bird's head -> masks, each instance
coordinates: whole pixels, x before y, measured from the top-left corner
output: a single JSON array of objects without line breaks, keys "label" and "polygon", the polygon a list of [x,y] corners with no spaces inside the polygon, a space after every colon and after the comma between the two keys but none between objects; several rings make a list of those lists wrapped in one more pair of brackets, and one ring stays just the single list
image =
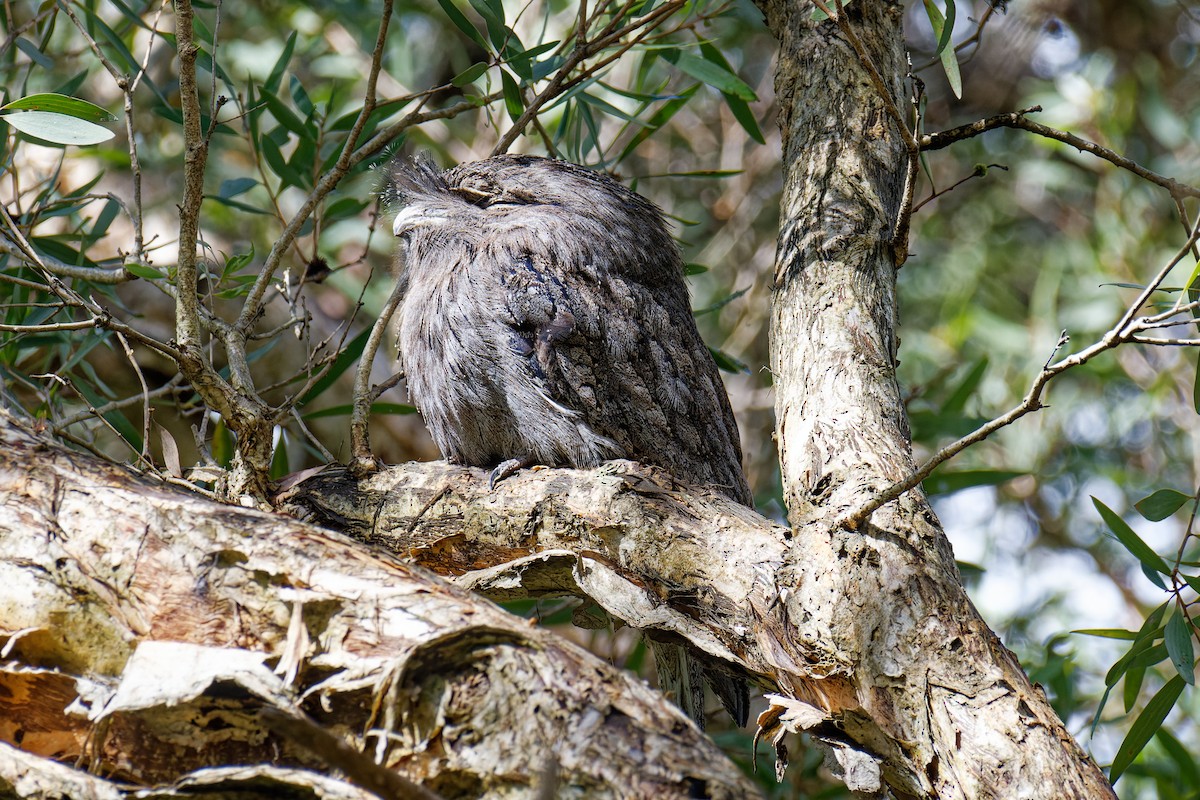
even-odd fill
[{"label": "bird's head", "polygon": [[533,210],[552,211],[562,218],[591,221],[605,227],[646,229],[646,221],[662,227],[660,212],[651,203],[605,175],[568,162],[532,156],[504,155],[463,164],[441,173],[426,155],[410,160],[394,160],[389,169],[389,184],[384,196],[390,206],[397,209],[392,228],[397,237],[452,226],[481,230],[496,224],[503,226],[534,223],[541,215]]},{"label": "bird's head", "polygon": [[658,208],[609,176],[565,161],[525,155],[501,155],[439,171],[426,156],[391,163],[385,201],[396,213],[392,228],[403,247],[405,273],[439,275],[441,266],[533,257],[569,269],[593,269],[603,264],[650,283],[676,280],[682,271],[682,261]]}]

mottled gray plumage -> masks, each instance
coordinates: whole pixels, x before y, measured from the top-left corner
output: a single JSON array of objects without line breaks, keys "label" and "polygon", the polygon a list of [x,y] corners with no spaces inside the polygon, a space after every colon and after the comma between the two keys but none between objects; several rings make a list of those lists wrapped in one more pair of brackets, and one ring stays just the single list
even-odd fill
[{"label": "mottled gray plumage", "polygon": [[[657,207],[608,177],[567,162],[527,156],[500,156],[439,172],[425,160],[394,162],[390,169],[392,199],[400,207],[393,227],[405,250],[399,279],[405,284],[398,325],[400,350],[411,396],[444,457],[460,464],[507,469],[520,465],[591,467],[611,458],[626,458],[664,467],[684,482],[709,486],[748,506],[752,497],[743,473],[737,428],[719,372],[694,323],[684,280],[682,260]],[[739,721],[745,723],[745,688],[713,685]],[[699,684],[685,678],[681,705],[696,716]],[[718,684],[732,679],[713,670],[705,676]]]}]

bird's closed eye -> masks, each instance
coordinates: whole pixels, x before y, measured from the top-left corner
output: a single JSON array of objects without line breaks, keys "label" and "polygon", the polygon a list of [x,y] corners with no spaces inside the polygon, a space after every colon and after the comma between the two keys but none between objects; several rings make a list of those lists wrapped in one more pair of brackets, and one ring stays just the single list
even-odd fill
[{"label": "bird's closed eye", "polygon": [[487,191],[467,186],[453,188],[452,190],[455,194],[475,206],[481,208],[511,207],[529,204],[532,200],[498,188]]}]

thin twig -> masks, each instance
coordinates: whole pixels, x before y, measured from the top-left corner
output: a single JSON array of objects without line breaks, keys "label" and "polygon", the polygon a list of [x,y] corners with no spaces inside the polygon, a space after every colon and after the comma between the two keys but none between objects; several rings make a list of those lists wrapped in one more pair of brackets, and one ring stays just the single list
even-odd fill
[{"label": "thin twig", "polygon": [[[684,0],[671,0],[644,17],[620,28],[616,27],[623,18],[625,13],[634,3],[630,0],[615,15],[598,36],[590,40],[586,39],[586,30],[578,32],[576,46],[550,82],[525,108],[522,113],[500,139],[492,150],[492,156],[506,152],[516,139],[547,102],[558,97],[565,89],[571,72],[584,61],[615,43],[628,33],[641,28],[643,35],[658,27],[670,16],[685,5]],[[594,64],[588,73],[594,73],[600,66]]]},{"label": "thin twig", "polygon": [[1153,337],[1133,336],[1128,340],[1136,343],[1161,346],[1200,347],[1200,339],[1165,338]]},{"label": "thin twig", "polygon": [[[981,43],[984,28],[995,12],[995,7],[989,3],[976,26],[975,31],[956,45],[954,51],[956,55],[970,46]],[[940,63],[940,57],[935,57],[915,69],[919,72],[925,70]],[[958,63],[964,64],[971,60],[979,50],[976,50]]]},{"label": "thin twig", "polygon": [[[1063,332],[1051,356],[1033,381],[1028,392],[1020,403],[1004,414],[991,420],[965,436],[942,448],[907,477],[895,483],[840,519],[836,526],[856,530],[869,519],[873,512],[917,486],[940,465],[968,447],[982,441],[998,430],[1011,424],[1027,414],[1044,408],[1041,399],[1047,384],[1059,375],[1129,341],[1134,341],[1142,329],[1142,320],[1134,319],[1154,292],[1158,291],[1167,276],[1187,255],[1200,237],[1200,222],[1193,229],[1186,243],[1159,271],[1153,279],[1127,308],[1113,327],[1097,342],[1075,354],[1053,363],[1058,350],[1069,341],[1069,337]],[[1151,340],[1150,344],[1172,344],[1171,340]]]},{"label": "thin twig", "polygon": [[370,448],[368,424],[372,400],[369,387],[371,370],[377,350],[389,323],[404,294],[404,286],[401,281],[397,281],[372,329],[359,360],[352,394],[353,410],[351,416],[351,462],[360,469],[370,469],[375,463]]},{"label": "thin twig", "polygon": [[117,332],[116,336],[122,347],[124,352],[134,371],[142,391],[141,396],[143,400],[143,430],[141,459],[147,463],[151,463],[149,451],[150,439],[151,410],[149,392],[145,378],[126,337]]},{"label": "thin twig", "polygon": [[912,211],[914,214],[921,208],[930,202],[952,191],[962,185],[973,179],[985,177],[989,169],[996,168],[1008,171],[1009,167],[999,164],[991,164],[987,165],[977,165],[973,172],[945,189],[931,193],[932,194],[913,206]]},{"label": "thin twig", "polygon": [[[19,239],[6,232],[4,238],[0,238],[0,252],[20,257],[52,274],[62,277],[82,280],[97,284],[112,285],[128,282],[136,277],[123,268],[111,269],[94,268],[71,265],[49,256],[35,253],[23,236]],[[1,218],[10,232],[15,230],[16,224],[5,209]]]},{"label": "thin twig", "polygon": [[[177,373],[165,384],[157,389],[148,391],[143,395],[135,395],[110,402],[96,407],[95,412],[102,415],[140,403],[145,399],[152,399],[169,394],[177,390],[183,382],[183,376]],[[92,418],[92,411],[75,414],[55,423],[56,432]]]},{"label": "thin twig", "polygon": [[291,415],[305,437],[310,443],[314,447],[320,452],[326,463],[331,463],[337,460],[336,458],[311,431],[307,426],[297,408],[293,406],[290,410]]},{"label": "thin twig", "polygon": [[347,136],[336,162],[317,184],[268,253],[261,271],[247,297],[236,324],[237,329],[247,333],[257,319],[266,290],[279,266],[282,256],[317,205],[355,165],[355,149],[377,102],[377,84],[393,7],[393,0],[384,0],[379,29],[372,57],[363,106]]},{"label": "thin twig", "polygon": [[96,320],[84,320],[80,321],[44,324],[32,324],[28,325],[18,324],[0,324],[0,331],[27,334],[49,332],[80,330],[98,327]]},{"label": "thin twig", "polygon": [[1182,183],[1141,166],[1132,160],[1100,145],[1067,132],[1048,127],[1027,118],[1027,114],[1042,111],[1041,106],[1033,106],[1020,111],[998,115],[945,131],[923,135],[919,141],[921,150],[926,151],[940,149],[996,128],[1007,127],[1026,130],[1044,137],[1065,143],[1083,152],[1088,152],[1165,189],[1175,198],[1200,197],[1200,188]]}]

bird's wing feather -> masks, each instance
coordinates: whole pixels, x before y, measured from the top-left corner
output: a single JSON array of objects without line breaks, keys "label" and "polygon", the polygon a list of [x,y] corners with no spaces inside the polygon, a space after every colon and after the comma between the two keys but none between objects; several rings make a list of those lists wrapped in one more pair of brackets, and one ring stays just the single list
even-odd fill
[{"label": "bird's wing feather", "polygon": [[684,481],[715,485],[742,502],[750,500],[742,469],[736,425],[718,371],[694,324],[683,281],[650,286],[629,278],[630,271],[592,272],[583,264],[561,264],[562,248],[549,252],[533,246],[508,258],[501,279],[504,289],[504,321],[511,329],[512,349],[526,359],[533,378],[543,384],[546,394],[555,402],[579,414],[595,432],[618,443],[624,457],[662,466]]}]

